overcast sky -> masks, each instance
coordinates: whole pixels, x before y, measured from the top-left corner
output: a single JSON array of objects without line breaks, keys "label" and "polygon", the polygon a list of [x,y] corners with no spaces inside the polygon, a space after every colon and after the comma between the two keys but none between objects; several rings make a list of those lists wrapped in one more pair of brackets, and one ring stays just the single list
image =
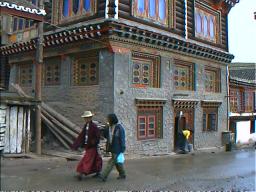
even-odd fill
[{"label": "overcast sky", "polygon": [[230,53],[235,55],[235,57],[232,62],[252,62],[256,63],[256,21],[254,18],[254,12],[256,12],[256,0],[240,0],[240,2],[233,7],[229,13],[228,19],[229,21],[229,51]]}]

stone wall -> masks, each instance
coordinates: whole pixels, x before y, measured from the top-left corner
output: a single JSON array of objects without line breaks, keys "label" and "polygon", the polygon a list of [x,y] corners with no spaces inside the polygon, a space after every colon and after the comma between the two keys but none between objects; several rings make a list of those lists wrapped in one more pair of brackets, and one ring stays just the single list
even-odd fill
[{"label": "stone wall", "polygon": [[[134,47],[123,52],[115,53],[115,63],[114,67],[115,75],[114,83],[115,108],[115,112],[118,116],[126,128],[127,140],[127,150],[131,153],[153,154],[164,153],[171,153],[174,149],[174,110],[172,100],[174,98],[174,94],[185,94],[189,96],[179,96],[179,99],[184,99],[191,100],[195,99],[200,101],[195,107],[194,118],[194,148],[199,149],[217,147],[221,147],[221,132],[227,129],[227,122],[226,75],[226,65],[222,63],[217,63],[210,61],[198,59],[182,55],[178,55],[173,53],[159,52],[158,51],[149,49],[143,50],[143,48],[137,49]],[[143,98],[157,98],[168,99],[163,108],[163,138],[142,141],[137,139],[137,110],[134,99],[138,97]],[[161,84],[160,88],[135,88],[131,87],[131,59],[132,57],[131,50],[136,51],[140,51],[146,53],[150,53],[161,56]],[[172,80],[173,79],[174,67],[173,58],[179,59],[195,63],[195,77],[196,81],[195,86],[195,91],[181,91],[175,90]],[[202,118],[203,116],[203,109],[201,106],[201,100],[221,100],[222,102],[218,111],[218,130],[210,132],[203,132]],[[221,67],[221,93],[207,93],[204,89],[204,66],[208,66]]]}]

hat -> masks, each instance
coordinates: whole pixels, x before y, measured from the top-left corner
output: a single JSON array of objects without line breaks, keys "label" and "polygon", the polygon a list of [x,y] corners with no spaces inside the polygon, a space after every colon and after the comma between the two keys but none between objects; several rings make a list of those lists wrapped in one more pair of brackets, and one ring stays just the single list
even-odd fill
[{"label": "hat", "polygon": [[88,117],[92,117],[94,114],[91,113],[91,111],[84,111],[84,112],[81,117],[83,118]]}]

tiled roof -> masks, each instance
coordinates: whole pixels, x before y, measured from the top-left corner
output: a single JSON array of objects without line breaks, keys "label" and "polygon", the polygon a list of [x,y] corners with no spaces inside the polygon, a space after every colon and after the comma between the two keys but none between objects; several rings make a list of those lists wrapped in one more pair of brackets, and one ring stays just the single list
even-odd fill
[{"label": "tiled roof", "polygon": [[13,9],[17,11],[26,12],[26,13],[35,14],[41,16],[47,15],[44,9],[40,9],[34,6],[34,5],[27,1],[15,0],[9,1],[11,0],[6,0],[4,1],[0,1],[0,7],[4,8]]},{"label": "tiled roof", "polygon": [[255,76],[256,70],[256,63],[231,63],[229,66],[230,79],[241,82],[250,83],[256,84],[256,74]]}]

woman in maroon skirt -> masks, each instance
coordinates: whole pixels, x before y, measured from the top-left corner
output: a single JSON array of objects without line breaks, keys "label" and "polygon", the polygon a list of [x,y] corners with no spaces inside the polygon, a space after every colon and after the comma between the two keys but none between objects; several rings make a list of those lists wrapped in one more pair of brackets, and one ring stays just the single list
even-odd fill
[{"label": "woman in maroon skirt", "polygon": [[80,161],[78,165],[76,170],[79,174],[77,176],[78,180],[82,180],[82,175],[88,175],[93,173],[97,174],[94,176],[98,176],[102,168],[102,159],[97,150],[100,139],[100,131],[96,124],[92,122],[92,118],[93,114],[89,111],[85,111],[81,117],[85,119],[85,124],[83,129],[75,141],[72,146],[72,149],[76,150],[80,147],[84,147],[85,151],[85,153],[83,157]]}]

